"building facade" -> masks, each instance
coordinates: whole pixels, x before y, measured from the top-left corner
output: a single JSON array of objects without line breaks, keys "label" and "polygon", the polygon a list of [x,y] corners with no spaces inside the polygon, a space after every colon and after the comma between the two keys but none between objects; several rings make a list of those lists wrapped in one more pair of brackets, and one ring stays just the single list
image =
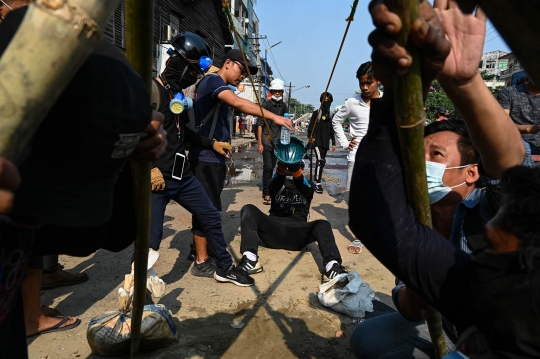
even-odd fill
[{"label": "building facade", "polygon": [[479,65],[479,71],[484,72],[489,75],[492,75],[491,79],[484,81],[488,87],[494,88],[500,86],[505,86],[504,82],[500,80],[500,73],[508,68],[508,61],[503,56],[509,53],[498,50],[489,52],[483,54],[481,61]]},{"label": "building facade", "polygon": [[[154,29],[153,33],[154,43],[154,65],[159,68],[159,60],[168,48],[167,44],[174,36],[181,32],[188,31],[193,32],[201,36],[209,45],[213,54],[214,65],[220,67],[223,61],[226,50],[234,45],[226,16],[222,11],[222,4],[220,0],[154,0]],[[125,52],[126,48],[125,33],[125,7],[124,0],[121,0],[106,25],[103,35]]]},{"label": "building facade", "polygon": [[520,78],[528,76],[525,70],[521,65],[514,53],[510,53],[500,57],[508,62],[508,68],[500,73],[500,79],[504,84],[504,86],[508,86],[515,85]]}]

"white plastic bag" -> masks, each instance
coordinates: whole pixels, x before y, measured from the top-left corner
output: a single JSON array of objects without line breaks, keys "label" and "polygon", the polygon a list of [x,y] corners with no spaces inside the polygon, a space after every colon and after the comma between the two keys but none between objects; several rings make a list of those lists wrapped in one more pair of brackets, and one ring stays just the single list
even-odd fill
[{"label": "white plastic bag", "polygon": [[[103,355],[122,355],[129,354],[131,331],[131,312],[109,311],[91,319],[87,329],[87,338],[93,354]],[[142,319],[140,349],[142,351],[163,348],[177,341],[178,339],[178,332],[176,327],[168,310],[162,305],[145,305]]]},{"label": "white plastic bag", "polygon": [[[319,286],[318,299],[321,304],[335,311],[349,316],[355,318],[363,318],[366,311],[373,312],[373,305],[372,301],[375,297],[375,293],[367,283],[363,282],[361,276],[354,270],[350,273],[343,273],[337,276],[330,281]],[[342,288],[332,288],[337,283],[347,281],[349,282]]]}]

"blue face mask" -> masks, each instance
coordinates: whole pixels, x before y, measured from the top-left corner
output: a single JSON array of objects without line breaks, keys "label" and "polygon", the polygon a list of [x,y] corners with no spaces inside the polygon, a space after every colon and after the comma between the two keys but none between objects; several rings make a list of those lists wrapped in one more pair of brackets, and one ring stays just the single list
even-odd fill
[{"label": "blue face mask", "polygon": [[452,169],[458,169],[468,167],[472,164],[454,167],[446,167],[446,165],[430,161],[426,161],[426,170],[428,190],[430,204],[436,203],[448,194],[454,188],[464,185],[466,182],[456,185],[451,187],[444,184],[442,180],[445,170]]}]

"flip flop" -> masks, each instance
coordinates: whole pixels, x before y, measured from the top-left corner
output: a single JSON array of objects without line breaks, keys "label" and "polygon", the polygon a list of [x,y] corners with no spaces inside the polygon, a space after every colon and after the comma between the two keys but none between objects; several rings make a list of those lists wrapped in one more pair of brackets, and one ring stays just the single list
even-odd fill
[{"label": "flip flop", "polygon": [[49,333],[68,330],[72,329],[78,326],[81,322],[81,320],[77,318],[76,319],[75,323],[62,327],[60,327],[72,318],[68,316],[63,316],[61,321],[52,327],[31,335],[26,338],[29,338],[44,334]]},{"label": "flip flop", "polygon": [[363,245],[360,240],[355,240],[349,244],[348,249],[349,252],[354,254],[358,254],[362,252],[363,246]]},{"label": "flip flop", "polygon": [[268,195],[264,197],[264,199],[263,204],[267,205],[271,205],[271,197]]}]

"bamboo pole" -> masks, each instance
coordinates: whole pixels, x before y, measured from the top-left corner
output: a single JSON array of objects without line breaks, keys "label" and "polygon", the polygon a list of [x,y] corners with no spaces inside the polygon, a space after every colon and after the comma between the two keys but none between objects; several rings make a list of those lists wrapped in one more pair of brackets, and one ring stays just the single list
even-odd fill
[{"label": "bamboo pole", "polygon": [[[247,71],[249,79],[254,90],[255,88],[254,81],[250,72],[246,56],[240,44],[241,44],[240,39],[234,24],[228,0],[222,0],[222,10],[226,15],[229,21],[229,26],[234,35],[236,40],[239,47],[239,50],[242,56],[245,70]],[[261,116],[267,130],[268,135],[268,139],[274,151],[275,149],[274,140],[272,134],[262,108],[262,104],[257,91],[254,91],[255,96],[259,107],[261,111]]]},{"label": "bamboo pole", "polygon": [[[133,175],[136,218],[137,222],[136,237],[134,248],[134,294],[131,327],[130,357],[135,357],[139,354],[141,325],[146,293],[147,270],[150,230],[150,164],[132,161],[132,171]],[[134,69],[139,73],[149,91],[151,84],[152,58],[153,26],[153,0],[125,0],[126,40],[127,56]]]},{"label": "bamboo pole", "polygon": [[96,0],[38,0],[29,4],[26,15],[17,32],[0,59],[0,155],[17,163],[27,148],[28,143],[39,126],[86,58],[99,43],[102,29],[118,1]]},{"label": "bamboo pole", "polygon": [[[351,6],[351,12],[349,16],[346,20],[347,24],[336,58],[324,93],[328,93],[328,90],[336,67],[349,29],[352,21],[354,21],[354,17],[359,0],[355,0]],[[308,147],[316,141],[313,137],[314,132],[319,120],[320,114],[322,110],[322,106],[324,102],[324,95],[323,99],[320,104],[315,122],[310,133],[307,145]]]},{"label": "bamboo pole", "polygon": [[[424,146],[424,137],[425,115],[423,108],[423,99],[420,56],[417,50],[407,44],[412,23],[419,17],[419,0],[389,0],[389,7],[392,11],[400,16],[403,26],[397,37],[398,44],[407,47],[413,58],[413,63],[405,77],[394,77],[394,93],[396,122],[399,134],[407,197],[412,207],[417,220],[427,226],[432,227],[431,213],[426,178],[426,170]],[[447,353],[442,324],[442,317],[435,309],[427,309],[426,314],[426,319],[437,359],[441,358]]]}]

